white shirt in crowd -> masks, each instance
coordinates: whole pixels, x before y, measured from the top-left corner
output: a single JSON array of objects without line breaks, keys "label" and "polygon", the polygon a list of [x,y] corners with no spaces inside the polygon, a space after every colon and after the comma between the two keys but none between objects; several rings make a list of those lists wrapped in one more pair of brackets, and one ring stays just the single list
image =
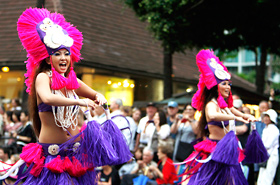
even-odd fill
[{"label": "white shirt in crowd", "polygon": [[267,150],[269,155],[276,154],[278,154],[279,140],[279,131],[276,125],[274,124],[270,124],[266,126],[265,127],[262,134],[262,140],[264,145]]},{"label": "white shirt in crowd", "polygon": [[[115,110],[117,111],[114,111],[110,114],[113,122],[114,122],[121,131],[123,134],[126,140],[127,145],[129,146],[132,141],[132,134],[130,130],[130,122],[122,116],[120,115],[122,115],[120,110]],[[115,116],[117,117],[114,117]]]},{"label": "white shirt in crowd", "polygon": [[158,134],[158,137],[160,139],[165,139],[170,135],[170,131],[171,129],[170,125],[166,124],[165,124],[160,127],[160,131],[156,133]]},{"label": "white shirt in crowd", "polygon": [[147,144],[151,141],[155,128],[155,127],[154,123],[149,123],[149,124],[146,129],[145,133],[143,133],[143,132],[145,128],[145,126],[149,119],[147,115],[146,117],[143,117],[139,122],[138,128],[137,129],[137,133],[140,134],[141,134],[140,137],[140,143],[148,145]]}]

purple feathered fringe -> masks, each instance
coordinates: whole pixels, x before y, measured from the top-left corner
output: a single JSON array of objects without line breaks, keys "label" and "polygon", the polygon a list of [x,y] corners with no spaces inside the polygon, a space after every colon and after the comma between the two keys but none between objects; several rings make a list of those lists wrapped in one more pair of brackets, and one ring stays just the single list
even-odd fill
[{"label": "purple feathered fringe", "polygon": [[218,142],[216,147],[213,153],[212,154],[212,160],[218,162],[230,165],[238,165],[239,150],[238,149],[238,142],[236,136],[233,131],[230,131],[230,132],[226,134],[223,138],[223,139]]},{"label": "purple feathered fringe", "polygon": [[261,139],[260,136],[256,130],[253,130],[249,137],[248,137],[245,149],[245,154],[246,156],[243,162],[248,164],[265,162],[269,157],[266,148],[265,148]]},{"label": "purple feathered fringe", "polygon": [[217,162],[210,160],[210,161],[202,165],[203,166],[199,169],[198,173],[191,177],[190,181],[189,181],[188,185],[240,185],[246,185],[248,184],[243,173],[240,165],[230,165],[222,163]]},{"label": "purple feathered fringe", "polygon": [[[118,156],[111,143],[110,142],[109,137],[106,132],[104,132],[101,128],[100,124],[93,120],[87,123],[87,126],[81,135],[81,139],[80,144],[81,144],[75,157],[83,163],[91,163],[95,166],[103,166],[109,164],[111,164],[117,160],[118,160]],[[86,156],[82,154],[87,154]]]},{"label": "purple feathered fringe", "polygon": [[120,130],[112,120],[109,120],[105,121],[102,127],[105,132],[110,136],[110,142],[112,145],[117,154],[118,158],[119,159],[115,161],[111,161],[113,162],[109,164],[111,165],[115,165],[124,163],[131,159],[131,157],[132,157],[129,149],[126,143],[126,139],[125,138]]},{"label": "purple feathered fringe", "polygon": [[239,153],[238,146],[238,142],[236,136],[233,131],[231,131],[225,135],[222,140],[218,142],[215,149],[211,155],[211,160],[205,163],[200,167],[199,171],[190,178],[188,185],[224,185],[222,184],[231,185],[246,185],[248,184],[243,173],[240,165],[238,161]]},{"label": "purple feathered fringe", "polygon": [[[95,171],[87,171],[86,174],[80,177],[73,177],[68,174],[69,173],[64,172],[60,174],[51,172],[50,170],[45,167],[44,167],[42,171],[38,177],[34,177],[33,175],[29,174],[23,185],[53,185],[51,184],[58,185],[82,185],[80,184],[87,185],[93,185],[97,184],[97,183],[96,179],[97,175]],[[55,156],[48,155],[45,160],[45,164],[49,162],[53,159],[57,157]]]}]

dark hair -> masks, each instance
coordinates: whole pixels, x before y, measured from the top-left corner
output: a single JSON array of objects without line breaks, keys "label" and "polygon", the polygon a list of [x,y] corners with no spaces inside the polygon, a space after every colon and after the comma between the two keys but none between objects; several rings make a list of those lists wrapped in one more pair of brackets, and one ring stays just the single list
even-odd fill
[{"label": "dark hair", "polygon": [[10,101],[14,100],[18,107],[19,105],[20,107],[20,102],[18,98],[14,98]]},{"label": "dark hair", "polygon": [[[18,120],[19,121],[20,121],[20,117],[21,111],[13,111],[13,114],[16,115],[16,116]],[[15,120],[11,120],[14,122],[15,122]]]},{"label": "dark hair", "polygon": [[13,111],[6,111],[7,116],[11,121],[12,119],[12,117]]},{"label": "dark hair", "polygon": [[25,116],[29,116],[29,111],[27,110],[23,110],[20,112],[25,114]]},{"label": "dark hair", "polygon": [[197,109],[192,106],[191,103],[187,103],[186,105],[185,103],[184,110],[188,107],[186,106],[191,106],[195,112]]},{"label": "dark hair", "polygon": [[35,83],[37,75],[42,72],[45,72],[51,69],[51,66],[47,64],[46,59],[44,59],[40,64],[38,68],[34,71],[33,80],[32,82],[30,95],[28,100],[29,104],[29,110],[32,122],[33,122],[33,126],[36,136],[39,136],[41,128],[41,122],[39,117],[37,103],[37,99],[35,87]]},{"label": "dark hair", "polygon": [[163,111],[158,111],[159,117],[159,122],[160,120],[159,125],[160,126],[161,126],[165,124],[167,124],[167,120],[166,115]]},{"label": "dark hair", "polygon": [[9,148],[2,146],[0,146],[0,151],[2,149],[4,153],[4,154],[8,154],[8,158],[10,158],[10,152]]},{"label": "dark hair", "polygon": [[218,98],[218,87],[217,85],[208,90],[205,86],[203,92],[202,97],[204,97],[203,108],[201,114],[201,116],[198,122],[198,126],[199,132],[198,134],[200,138],[201,137],[208,136],[209,134],[209,130],[207,129],[206,131],[205,127],[207,124],[206,116],[205,111],[205,106],[206,106],[208,102],[210,102],[213,98],[216,99]]}]

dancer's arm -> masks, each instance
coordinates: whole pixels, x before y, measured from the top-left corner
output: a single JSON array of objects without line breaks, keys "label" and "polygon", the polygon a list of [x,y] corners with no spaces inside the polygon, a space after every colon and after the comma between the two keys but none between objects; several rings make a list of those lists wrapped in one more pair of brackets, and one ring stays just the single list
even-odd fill
[{"label": "dancer's arm", "polygon": [[60,96],[52,93],[51,91],[50,84],[50,80],[49,76],[45,73],[40,73],[39,75],[38,73],[35,83],[35,87],[37,94],[43,103],[53,106],[65,106],[76,105],[85,106],[94,107],[94,103],[93,101],[78,99],[72,99]]}]

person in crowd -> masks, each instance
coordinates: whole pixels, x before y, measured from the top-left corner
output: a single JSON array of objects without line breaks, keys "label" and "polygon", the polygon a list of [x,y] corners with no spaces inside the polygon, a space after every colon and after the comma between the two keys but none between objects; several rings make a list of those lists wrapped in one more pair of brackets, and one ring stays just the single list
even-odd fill
[{"label": "person in crowd", "polygon": [[[1,104],[0,106],[0,136],[4,135],[4,117],[5,109]],[[0,144],[2,144],[1,141]]]},{"label": "person in crowd", "polygon": [[132,142],[131,126],[131,125],[128,119],[126,119],[123,115],[121,111],[121,108],[123,105],[122,99],[118,98],[113,98],[110,105],[111,113],[111,117],[114,122],[121,131],[126,139],[127,144],[129,147]]},{"label": "person in crowd", "polygon": [[[17,183],[24,179],[23,184],[33,185],[42,184],[79,184],[88,185],[96,183],[97,175],[94,170],[94,166],[104,166],[110,164],[118,164],[130,160],[131,156],[120,131],[117,129],[112,129],[111,136],[94,121],[89,121],[83,130],[79,130],[77,117],[80,106],[92,108],[105,104],[107,101],[103,95],[97,92],[76,77],[73,66],[75,62],[79,61],[83,38],[82,33],[70,23],[66,21],[62,14],[52,13],[44,8],[27,8],[19,18],[17,25],[18,34],[21,41],[28,54],[28,58],[26,62],[27,68],[26,78],[27,91],[30,95],[29,100],[30,113],[33,127],[38,138],[38,142],[28,144],[23,148],[18,165],[24,162],[28,165],[27,173],[19,174],[22,178],[18,179]],[[119,150],[125,151],[125,155],[118,151]],[[116,145],[122,146],[120,148],[113,147]],[[113,136],[116,137],[112,143]],[[89,116],[88,112],[84,113]],[[87,99],[78,98],[83,97]]]},{"label": "person in crowd", "polygon": [[10,111],[21,111],[22,110],[20,102],[18,98],[14,98],[11,100],[11,104]]},{"label": "person in crowd", "polygon": [[83,110],[79,110],[78,117],[77,115],[78,123],[77,127],[80,129],[86,124],[87,124],[87,123]]},{"label": "person in crowd", "polygon": [[10,150],[6,147],[0,146],[0,159],[3,163],[0,162],[1,166],[1,167],[0,171],[1,170],[7,169],[5,167],[5,165],[4,163],[10,164],[11,164],[10,155]]},{"label": "person in crowd", "polygon": [[[195,108],[190,105],[192,104],[189,104],[185,105],[184,110],[182,115],[178,114],[175,121],[174,122],[171,127],[171,133],[177,134],[176,135],[175,144],[174,148],[173,157],[173,161],[182,161],[188,157],[191,153],[193,150],[192,144],[191,143],[196,139],[197,131],[198,131],[197,122],[194,117],[196,110]],[[179,152],[178,154],[178,150],[184,150]]]},{"label": "person in crowd", "polygon": [[139,176],[140,175],[146,175],[148,174],[148,170],[150,166],[157,166],[157,163],[153,161],[154,154],[153,150],[147,147],[145,147],[143,151],[143,160],[138,160],[135,166],[130,173],[123,176],[121,183],[121,185],[129,185],[133,184],[133,179]]},{"label": "person in crowd", "polygon": [[174,180],[175,182],[177,179],[175,168],[173,164],[173,162],[171,158],[173,150],[173,146],[171,143],[167,142],[161,141],[158,146],[158,152],[157,154],[160,161],[159,160],[158,165],[157,167],[153,166],[149,166],[147,175],[149,178],[150,179],[155,179],[154,181],[150,181],[146,184],[174,184]]},{"label": "person in crowd", "polygon": [[[134,150],[137,150],[138,146],[143,147],[147,146],[149,142],[150,142],[155,128],[154,121],[153,119],[156,112],[157,112],[157,108],[155,103],[153,102],[149,102],[146,106],[146,116],[141,119],[138,126],[137,131],[137,135],[136,139],[135,148]],[[145,133],[144,131],[145,129]]]},{"label": "person in crowd", "polygon": [[134,121],[137,125],[137,127],[141,118],[141,112],[139,108],[135,107],[132,109],[132,117]]},{"label": "person in crowd", "polygon": [[132,138],[130,143],[129,146],[130,151],[133,151],[135,147],[135,139],[136,135],[137,125],[134,120],[131,116],[132,115],[132,111],[130,106],[123,106],[119,109],[121,110],[121,114],[129,121],[129,125],[131,134],[131,138]]},{"label": "person in crowd", "polygon": [[125,164],[118,170],[119,172],[120,179],[122,179],[124,175],[131,174],[132,170],[136,169],[135,168],[138,164],[137,162],[141,160],[142,162],[143,158],[143,148],[138,148],[134,153],[135,160],[129,161]]},{"label": "person in crowd", "polygon": [[[238,142],[234,133],[234,120],[248,123],[256,120],[253,116],[242,113],[233,107],[233,102],[231,92],[231,86],[230,75],[227,69],[214,54],[214,52],[207,49],[208,50],[202,50],[197,54],[196,59],[199,70],[201,73],[197,91],[192,98],[192,106],[201,112],[201,116],[198,125],[198,134],[205,139],[194,146],[195,150],[195,157],[192,155],[187,159],[189,167],[193,169],[185,173],[190,177],[189,181],[194,184],[208,184],[214,182],[217,184],[238,184],[238,182],[246,182],[239,163],[239,153]],[[212,154],[210,159],[206,163],[201,163],[195,159],[205,158],[205,156],[208,156]],[[230,153],[230,155],[218,156],[223,153]],[[226,169],[228,171],[224,173]]]},{"label": "person in crowd", "polygon": [[[156,162],[158,162],[157,154],[158,142],[161,140],[166,140],[170,135],[170,127],[167,123],[167,121],[165,113],[162,111],[158,111],[155,115],[153,119],[155,124],[154,131],[152,137],[150,141],[150,143],[148,143],[148,147],[152,149],[154,152],[154,159],[152,159]],[[148,129],[145,127],[144,131],[142,132],[147,132],[145,129]]]},{"label": "person in crowd", "polygon": [[[235,122],[236,134],[240,142],[243,149],[247,149],[245,148],[247,141],[247,139],[250,133],[250,122],[249,124],[239,121],[236,120]],[[255,182],[254,177],[254,164],[250,164],[244,163],[242,164],[248,166],[249,170],[249,172],[247,180],[249,184],[250,185],[254,185]],[[235,108],[241,112],[245,113],[245,114],[247,113],[243,112],[243,102],[238,95],[233,95],[233,104],[234,108]],[[248,115],[250,114],[249,112]]]},{"label": "person in crowd", "polygon": [[[4,136],[9,137],[11,137],[12,133],[16,131],[19,128],[15,127],[15,123],[13,122],[12,117],[13,112],[11,111],[6,111],[3,116],[4,128]],[[14,140],[9,139],[5,139],[4,144],[7,145],[13,141]]]},{"label": "person in crowd", "polygon": [[105,113],[104,109],[102,108],[104,107],[99,106],[97,107],[93,110],[94,115],[93,119],[97,121],[98,123],[102,125],[107,119]]},{"label": "person in crowd", "polygon": [[258,178],[257,183],[259,185],[272,185],[276,172],[279,161],[279,154],[278,150],[279,146],[279,130],[276,125],[277,123],[277,114],[275,110],[271,109],[270,109],[265,112],[263,112],[263,121],[266,125],[264,129],[263,128],[262,140],[265,147],[266,148],[269,155],[269,159],[266,161],[265,165],[260,166]]},{"label": "person in crowd", "polygon": [[20,120],[22,124],[23,125],[19,131],[14,133],[13,136],[17,140],[16,145],[17,143],[17,148],[18,152],[21,152],[23,146],[24,146],[29,143],[35,143],[37,139],[34,132],[31,121],[29,119],[29,112],[27,111],[21,111],[20,114]]},{"label": "person in crowd", "polygon": [[265,126],[265,125],[262,120],[263,112],[265,112],[269,109],[269,105],[268,101],[263,100],[263,102],[262,100],[259,104],[259,114],[260,116],[257,122],[256,123],[256,129],[260,135],[261,136],[262,136],[262,132]]},{"label": "person in crowd", "polygon": [[[245,124],[244,122],[236,121],[235,122],[236,134],[242,146],[242,148],[246,148],[245,147],[250,130],[250,124]],[[242,109],[243,102],[238,95],[233,95],[233,107],[241,112],[243,112]]]},{"label": "person in crowd", "polygon": [[102,169],[99,175],[98,185],[119,185],[120,183],[120,178],[118,172],[115,168],[115,167],[107,165],[103,166],[102,165]]},{"label": "person in crowd", "polygon": [[[176,119],[176,115],[177,115],[179,110],[178,105],[178,103],[174,101],[169,101],[167,105],[167,122],[170,127],[171,127],[174,122]],[[172,133],[171,136],[174,140],[176,136],[176,134]]]},{"label": "person in crowd", "polygon": [[242,112],[246,114],[251,114],[251,111],[249,107],[245,106],[242,107]]},{"label": "person in crowd", "polygon": [[[258,133],[260,136],[261,138],[262,136],[263,130],[265,127],[265,122],[264,124],[262,117],[263,119],[263,112],[265,112],[269,109],[269,105],[268,101],[264,100],[262,100],[259,104],[259,113],[260,117],[259,118],[257,122],[256,120],[256,129]],[[259,170],[259,166],[258,164],[254,164],[254,169],[255,175],[253,176],[258,177]]]}]

